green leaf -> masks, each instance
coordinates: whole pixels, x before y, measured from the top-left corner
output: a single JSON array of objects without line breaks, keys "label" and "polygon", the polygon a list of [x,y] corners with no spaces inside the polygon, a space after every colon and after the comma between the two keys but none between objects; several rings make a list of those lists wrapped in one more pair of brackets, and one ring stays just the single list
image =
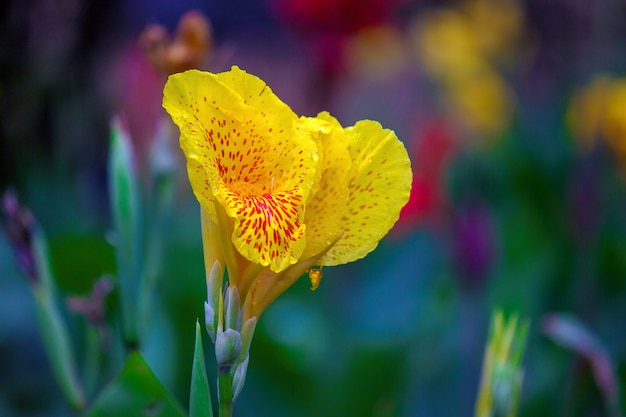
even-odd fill
[{"label": "green leaf", "polygon": [[201,327],[196,321],[196,338],[192,370],[190,394],[190,417],[213,417],[212,406],[204,356]]},{"label": "green leaf", "polygon": [[109,183],[113,216],[116,234],[116,254],[121,297],[122,301],[125,341],[130,345],[137,343],[139,338],[137,326],[137,301],[139,297],[139,284],[142,271],[142,221],[138,181],[133,165],[133,157],[130,137],[119,120],[115,119],[111,126],[111,140],[109,160]]},{"label": "green leaf", "polygon": [[81,410],[86,403],[84,391],[78,376],[71,341],[57,301],[55,282],[51,270],[49,253],[45,236],[40,229],[35,228],[33,235],[33,245],[39,277],[39,281],[32,287],[39,324],[45,348],[51,362],[54,373],[68,402],[76,409]]},{"label": "green leaf", "polygon": [[186,417],[186,413],[175,400],[166,390],[151,370],[139,352],[133,352],[128,357],[118,377],[110,384],[104,390],[94,403],[93,407],[86,416],[90,417]]}]

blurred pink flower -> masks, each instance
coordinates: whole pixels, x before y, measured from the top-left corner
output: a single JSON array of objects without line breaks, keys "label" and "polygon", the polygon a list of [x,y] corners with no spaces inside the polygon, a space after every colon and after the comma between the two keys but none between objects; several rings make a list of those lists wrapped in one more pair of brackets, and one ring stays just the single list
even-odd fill
[{"label": "blurred pink flower", "polygon": [[207,18],[200,12],[192,10],[182,15],[175,33],[171,36],[164,27],[157,25],[148,25],[137,40],[133,40],[122,52],[116,66],[114,89],[114,105],[117,113],[121,114],[132,141],[138,165],[138,172],[144,171],[155,139],[160,133],[165,116],[161,104],[163,88],[168,75],[194,68],[204,68],[213,50],[213,41],[211,25]]},{"label": "blurred pink flower", "polygon": [[140,169],[144,166],[160,121],[164,118],[165,114],[160,104],[165,77],[161,74],[149,63],[141,49],[133,42],[123,50],[115,68],[114,101],[116,112],[122,115],[131,138]]}]

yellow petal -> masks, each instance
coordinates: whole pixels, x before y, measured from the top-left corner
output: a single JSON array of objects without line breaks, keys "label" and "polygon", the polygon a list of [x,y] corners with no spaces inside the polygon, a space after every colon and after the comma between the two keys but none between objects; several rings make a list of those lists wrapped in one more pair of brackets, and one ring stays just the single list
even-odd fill
[{"label": "yellow petal", "polygon": [[379,123],[367,119],[345,129],[348,148],[352,163],[347,179],[349,194],[346,211],[341,219],[344,231],[340,239],[320,260],[317,264],[330,266],[347,263],[361,258],[373,250],[397,220],[401,209],[408,202],[412,179],[410,163],[406,150],[393,131],[382,128]]},{"label": "yellow petal", "polygon": [[305,259],[323,252],[332,243],[343,229],[343,218],[347,209],[348,193],[347,175],[351,165],[350,156],[347,149],[347,142],[344,131],[339,122],[327,113],[321,113],[315,118],[307,118],[303,121],[307,127],[313,131],[317,142],[320,159],[318,170],[319,179],[313,188],[315,190],[306,206],[305,220],[306,228],[306,247],[301,258]]},{"label": "yellow petal", "polygon": [[200,203],[212,218],[216,214],[210,210],[211,202],[221,205],[228,216],[234,219],[232,241],[242,255],[252,262],[267,266],[277,272],[296,262],[304,247],[304,203],[314,180],[318,158],[316,145],[307,131],[296,129],[297,117],[272,91],[263,81],[233,66],[231,71],[217,75],[193,70],[170,76],[164,90],[164,106],[181,131],[180,143],[187,159],[187,168],[193,190]]}]

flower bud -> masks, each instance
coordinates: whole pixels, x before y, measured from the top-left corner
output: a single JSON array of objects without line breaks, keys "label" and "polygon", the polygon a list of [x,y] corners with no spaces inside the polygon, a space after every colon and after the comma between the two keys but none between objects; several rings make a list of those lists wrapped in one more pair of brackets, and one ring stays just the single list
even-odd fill
[{"label": "flower bud", "polygon": [[216,337],[216,315],[214,310],[208,302],[204,302],[205,318],[205,324],[207,332],[210,337],[212,342],[215,343]]},{"label": "flower bud", "polygon": [[215,349],[216,359],[218,366],[232,366],[239,356],[242,349],[242,342],[240,333],[233,329],[227,329],[223,332],[218,334],[215,343]]},{"label": "flower bud", "polygon": [[204,304],[205,314],[205,321],[207,332],[214,344],[218,330],[219,318],[217,313],[220,311],[221,295],[223,279],[223,270],[219,261],[215,260],[207,277],[207,300]]},{"label": "flower bud", "polygon": [[233,401],[235,401],[238,396],[243,388],[245,382],[249,360],[249,356],[246,356],[246,359],[241,363],[237,367],[234,374],[232,383],[233,391]]},{"label": "flower bud", "polygon": [[243,325],[242,332],[242,347],[241,354],[239,360],[242,361],[247,361],[247,359],[255,330],[257,322],[257,317],[252,317],[246,321]]},{"label": "flower bud", "polygon": [[241,320],[240,315],[241,317],[240,298],[239,293],[236,286],[231,286],[227,288],[225,298],[226,305],[225,318],[225,329],[239,329]]}]

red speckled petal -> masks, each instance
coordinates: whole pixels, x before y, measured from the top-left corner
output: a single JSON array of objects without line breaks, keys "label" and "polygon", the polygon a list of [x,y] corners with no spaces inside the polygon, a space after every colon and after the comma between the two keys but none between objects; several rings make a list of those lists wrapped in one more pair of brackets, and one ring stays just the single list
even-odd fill
[{"label": "red speckled petal", "polygon": [[[317,147],[307,130],[296,130],[297,116],[272,91],[263,81],[233,66],[231,71],[217,75],[193,70],[170,76],[164,90],[164,106],[181,131],[181,146],[187,158],[187,167],[192,188],[199,201],[212,217],[210,202],[222,205],[228,215],[234,219],[233,242],[242,255],[252,262],[268,265],[277,272],[296,262],[304,247],[303,227],[304,203],[314,180],[318,160]],[[269,212],[286,198],[295,210],[287,210],[283,218]],[[267,220],[266,228],[254,233],[249,227],[261,216]]]},{"label": "red speckled petal", "polygon": [[258,258],[256,262],[271,269],[276,272],[282,271],[299,259],[303,251],[305,244],[304,234],[305,228],[300,220],[303,215],[302,195],[299,188],[291,190],[258,196],[241,196],[233,193],[227,196],[227,205],[237,210],[237,219],[241,219],[236,226],[233,236],[233,241],[238,251],[245,257],[249,259]]}]

